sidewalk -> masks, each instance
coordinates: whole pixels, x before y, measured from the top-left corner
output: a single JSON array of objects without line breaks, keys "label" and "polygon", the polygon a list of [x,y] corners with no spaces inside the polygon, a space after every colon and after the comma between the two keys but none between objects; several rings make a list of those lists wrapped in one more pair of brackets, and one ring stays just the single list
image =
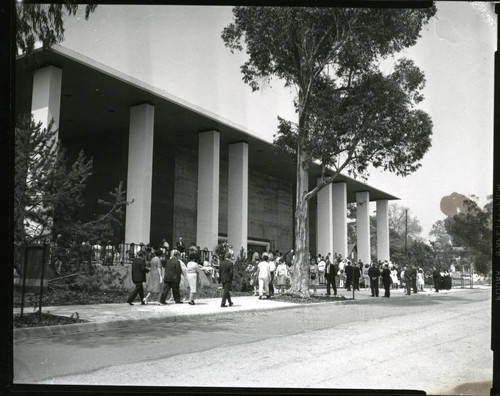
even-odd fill
[{"label": "sidewalk", "polygon": [[[220,308],[220,298],[198,299],[193,307],[185,302],[181,304],[170,303],[166,305],[157,305],[153,303],[143,306],[137,300],[132,307],[126,303],[114,304],[82,305],[55,306],[43,307],[42,312],[69,317],[78,314],[79,318],[88,321],[84,323],[14,329],[14,338],[18,339],[30,337],[39,337],[75,333],[100,331],[126,327],[141,327],[153,324],[188,320],[210,315],[229,315],[233,313],[287,309],[297,307],[304,307],[322,303],[301,304],[277,301],[273,299],[260,300],[254,296],[233,297],[233,307]],[[345,296],[346,300],[327,302],[322,304],[344,304],[362,300],[370,300],[370,289],[363,289],[355,292],[355,301],[352,300],[352,292],[340,288],[337,294]],[[432,294],[437,296],[466,291],[471,289],[457,289],[445,290],[435,293],[428,289],[420,294]],[[391,298],[405,298],[402,289],[391,291]],[[24,312],[28,313],[32,312],[32,308],[25,307]],[[14,314],[20,314],[20,308],[14,308]],[[320,289],[318,294],[324,294],[324,289]],[[383,296],[383,289],[379,295]]]}]

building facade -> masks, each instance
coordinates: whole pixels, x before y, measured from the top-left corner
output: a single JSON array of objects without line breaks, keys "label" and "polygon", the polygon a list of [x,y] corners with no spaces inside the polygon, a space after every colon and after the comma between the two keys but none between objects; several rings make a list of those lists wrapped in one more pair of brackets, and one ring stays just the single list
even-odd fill
[{"label": "building facade", "polygon": [[[61,46],[55,46],[50,50],[38,54],[36,63],[22,57],[17,59],[16,78],[16,112],[31,111],[36,120],[47,126],[52,119],[63,145],[73,157],[83,148],[86,156],[93,158],[94,171],[88,182],[84,197],[85,207],[80,214],[83,219],[91,219],[98,211],[97,199],[104,197],[123,180],[128,200],[134,202],[127,206],[122,235],[116,243],[158,243],[164,238],[172,244],[181,236],[185,242],[213,250],[219,241],[226,240],[237,250],[247,247],[287,251],[294,246],[295,167],[290,159],[276,152],[271,143],[258,138],[247,129]],[[382,260],[389,259],[388,202],[396,197],[341,174],[335,182],[322,189],[310,205],[310,248],[313,253],[337,253],[347,256],[347,202],[357,202],[357,257],[364,262],[370,261],[370,243],[369,210],[370,202],[377,201],[377,257]],[[312,163],[308,182],[312,189],[320,174],[320,168]]]}]

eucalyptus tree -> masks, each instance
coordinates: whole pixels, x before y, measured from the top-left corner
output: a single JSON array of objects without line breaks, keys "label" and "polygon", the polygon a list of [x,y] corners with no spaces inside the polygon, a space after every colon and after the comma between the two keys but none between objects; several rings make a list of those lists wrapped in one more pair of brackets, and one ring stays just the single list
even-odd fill
[{"label": "eucalyptus tree", "polygon": [[[352,175],[366,174],[369,165],[405,176],[420,167],[418,162],[430,146],[432,123],[428,115],[416,107],[423,99],[421,92],[425,82],[423,73],[410,60],[400,59],[389,76],[381,72],[379,65],[380,60],[415,44],[422,28],[436,12],[435,7],[416,9],[318,8],[284,7],[256,7],[240,6],[233,9],[234,21],[223,29],[222,38],[230,51],[245,50],[249,58],[241,67],[244,81],[255,91],[273,78],[279,79],[296,90],[295,104],[297,115],[295,122],[279,118],[278,130],[275,136],[275,144],[288,150],[295,155],[297,173],[295,219],[295,257],[291,291],[295,294],[307,296],[309,287],[309,244],[308,213],[309,201],[344,170]],[[310,191],[308,185],[308,171],[313,161],[318,161],[322,170],[321,181]]]}]

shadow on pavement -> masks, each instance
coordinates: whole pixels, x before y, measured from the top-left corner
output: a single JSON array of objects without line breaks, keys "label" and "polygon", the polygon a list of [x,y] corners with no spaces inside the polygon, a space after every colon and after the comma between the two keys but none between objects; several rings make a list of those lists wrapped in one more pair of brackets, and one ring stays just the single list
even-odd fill
[{"label": "shadow on pavement", "polygon": [[457,386],[450,390],[447,390],[443,392],[440,392],[440,394],[445,395],[490,395],[490,390],[492,386],[492,381],[484,381],[480,382],[475,382],[462,384]]}]

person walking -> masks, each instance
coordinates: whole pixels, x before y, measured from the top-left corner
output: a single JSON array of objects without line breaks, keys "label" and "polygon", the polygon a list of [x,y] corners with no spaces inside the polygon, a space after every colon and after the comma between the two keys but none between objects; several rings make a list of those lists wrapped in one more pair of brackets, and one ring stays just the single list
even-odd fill
[{"label": "person walking", "polygon": [[179,251],[173,249],[171,258],[165,262],[164,273],[164,286],[163,291],[160,297],[160,304],[165,305],[167,304],[165,300],[169,292],[172,291],[172,293],[175,303],[183,303],[180,301],[179,284],[181,279],[181,275],[182,271],[179,260]]},{"label": "person walking", "polygon": [[188,304],[195,305],[195,296],[197,289],[198,278],[200,270],[199,265],[196,261],[196,254],[190,252],[189,256],[189,260],[186,266],[187,280],[189,284],[189,289],[190,291]]},{"label": "person walking", "polygon": [[381,274],[383,284],[385,292],[383,297],[389,298],[390,296],[390,291],[392,280],[391,276],[391,272],[389,268],[387,263],[385,263],[384,266],[383,270]]},{"label": "person walking", "polygon": [[374,262],[372,262],[371,266],[368,271],[368,276],[369,274],[370,280],[371,296],[374,297],[379,297],[379,283],[380,271],[378,267],[376,266]]},{"label": "person walking", "polygon": [[[158,249],[156,252],[156,256],[151,259],[150,264],[149,272],[147,276],[146,284],[146,288],[147,294],[143,301],[147,306],[149,297],[153,294],[159,297],[161,293],[162,265],[161,258],[163,254],[162,250]],[[158,305],[160,302],[158,299]]]},{"label": "person walking", "polygon": [[227,307],[226,299],[230,306],[234,305],[233,304],[230,294],[231,286],[233,278],[233,263],[229,260],[232,256],[232,252],[226,252],[224,255],[225,258],[220,265],[220,277],[223,289],[221,307]]},{"label": "person walking", "polygon": [[337,294],[336,280],[337,270],[335,263],[331,262],[328,260],[327,262],[326,260],[325,273],[326,289],[326,293],[329,297],[331,294],[331,289],[332,287],[334,294],[332,295],[336,296]]},{"label": "person walking", "polygon": [[262,253],[262,261],[258,265],[258,271],[259,293],[259,299],[263,299],[263,292],[265,291],[268,299],[270,298],[269,289],[270,270],[268,262],[269,258],[267,253]]},{"label": "person walking", "polygon": [[146,282],[146,273],[149,271],[147,270],[143,252],[139,252],[136,259],[135,258],[132,264],[132,280],[135,285],[135,288],[129,296],[126,302],[130,305],[134,305],[133,302],[137,295],[139,295],[141,301],[141,305],[145,305],[144,298],[144,293],[143,282]]}]

